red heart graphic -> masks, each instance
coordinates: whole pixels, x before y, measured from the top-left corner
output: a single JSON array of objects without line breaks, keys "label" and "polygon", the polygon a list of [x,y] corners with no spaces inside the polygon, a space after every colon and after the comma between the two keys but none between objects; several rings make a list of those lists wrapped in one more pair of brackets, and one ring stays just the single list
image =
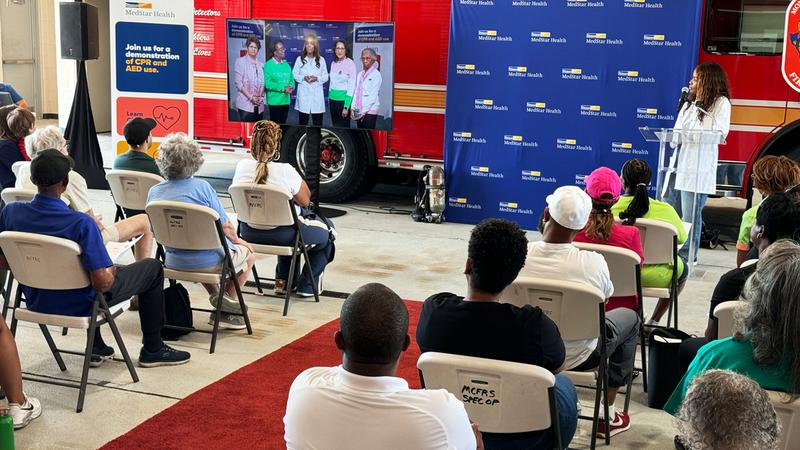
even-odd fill
[{"label": "red heart graphic", "polygon": [[177,123],[181,116],[181,110],[177,107],[170,107],[156,106],[153,110],[153,117],[155,121],[165,129],[168,130]]}]

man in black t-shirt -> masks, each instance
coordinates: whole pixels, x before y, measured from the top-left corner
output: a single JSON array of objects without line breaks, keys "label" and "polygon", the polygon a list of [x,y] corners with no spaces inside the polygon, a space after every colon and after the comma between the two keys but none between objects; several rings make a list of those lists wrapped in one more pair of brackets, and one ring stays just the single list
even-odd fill
[{"label": "man in black t-shirt", "polygon": [[[476,226],[471,233],[465,270],[467,281],[467,297],[462,297],[449,293],[442,293],[431,296],[424,303],[416,333],[417,342],[422,352],[432,351],[538,365],[556,373],[562,368],[565,356],[564,345],[556,325],[540,308],[527,305],[521,308],[500,302],[500,294],[517,276],[524,264],[527,252],[527,241],[524,231],[515,223],[498,219],[489,219]],[[577,396],[574,386],[566,376],[557,373],[555,385],[562,445],[567,446],[575,433],[577,422]],[[486,448],[491,448],[495,441],[504,448],[553,448],[553,432],[549,431],[512,434],[482,434]]]}]

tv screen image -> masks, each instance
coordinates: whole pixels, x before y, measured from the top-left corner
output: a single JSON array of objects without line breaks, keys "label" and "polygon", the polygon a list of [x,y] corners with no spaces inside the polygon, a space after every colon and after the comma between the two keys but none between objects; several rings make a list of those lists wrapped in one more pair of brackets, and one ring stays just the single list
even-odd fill
[{"label": "tv screen image", "polygon": [[393,111],[394,25],[390,23],[338,22],[246,19],[227,19],[227,50],[229,121],[252,122],[264,119],[272,120],[282,125],[391,130]]}]

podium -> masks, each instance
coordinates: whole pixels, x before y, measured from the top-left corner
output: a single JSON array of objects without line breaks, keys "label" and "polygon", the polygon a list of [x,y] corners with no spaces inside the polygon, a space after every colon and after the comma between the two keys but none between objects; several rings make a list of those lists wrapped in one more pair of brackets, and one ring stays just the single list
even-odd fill
[{"label": "podium", "polygon": [[[713,152],[718,151],[716,145],[725,144],[725,138],[720,130],[690,130],[667,128],[652,128],[644,126],[639,128],[640,132],[647,142],[659,142],[659,150],[656,186],[656,195],[658,200],[662,200],[666,185],[673,181],[678,173],[693,177],[695,181],[695,186],[693,190],[691,214],[691,218],[681,217],[685,221],[690,218],[690,223],[694,226],[696,219],[697,192],[699,184],[699,175],[701,171],[712,171],[716,175],[716,167],[700,167],[700,160],[699,155],[695,160],[693,167],[676,167],[680,151]],[[689,244],[689,256],[696,253],[699,242],[695,242],[694,233],[689,229],[688,240],[684,245]],[[687,262],[689,274],[694,270],[694,260],[690,257]],[[667,145],[675,151],[668,155]],[[681,215],[681,211],[676,211]]]}]

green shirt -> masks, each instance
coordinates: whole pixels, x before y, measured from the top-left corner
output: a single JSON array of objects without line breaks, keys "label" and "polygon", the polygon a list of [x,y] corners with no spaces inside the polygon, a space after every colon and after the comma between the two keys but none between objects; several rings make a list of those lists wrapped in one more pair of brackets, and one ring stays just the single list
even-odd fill
[{"label": "green shirt", "polygon": [[139,151],[130,150],[116,157],[113,163],[113,169],[118,170],[128,170],[142,172],[146,172],[161,176],[161,174],[153,158],[147,154]]},{"label": "green shirt", "polygon": [[353,98],[352,96],[347,95],[347,90],[329,89],[329,100],[342,101],[344,102],[344,108],[350,108]]},{"label": "green shirt", "polygon": [[264,75],[267,104],[274,106],[290,105],[290,94],[285,93],[284,89],[287,85],[295,89],[295,82],[293,77],[292,70],[288,63],[283,59],[280,64],[276,62],[274,58],[270,58],[264,65],[263,69]]},{"label": "green shirt", "polygon": [[[671,224],[676,228],[678,243],[684,243],[688,237],[684,226],[679,216],[672,206],[667,203],[650,198],[649,201],[649,211],[641,218],[657,220]],[[646,264],[642,267],[641,274],[642,286],[652,288],[669,288],[672,275],[672,264]],[[612,206],[612,213],[616,216],[627,209],[634,196],[621,196],[616,204]],[[678,258],[678,266],[679,274],[683,272],[684,268],[684,264],[681,258]]]},{"label": "green shirt", "polygon": [[754,361],[752,345],[748,338],[740,342],[730,337],[720,340],[712,341],[701,348],[698,352],[688,369],[664,407],[665,412],[675,415],[679,409],[687,391],[693,379],[710,369],[721,369],[734,371],[750,378],[756,382],[764,389],[787,392],[791,389],[791,364],[789,358],[783,358],[777,367],[767,368],[762,368]]},{"label": "green shirt", "polygon": [[750,237],[751,228],[755,223],[758,209],[763,201],[762,202],[748,209],[743,214],[736,246],[738,250],[747,251],[750,249],[751,240]]}]

